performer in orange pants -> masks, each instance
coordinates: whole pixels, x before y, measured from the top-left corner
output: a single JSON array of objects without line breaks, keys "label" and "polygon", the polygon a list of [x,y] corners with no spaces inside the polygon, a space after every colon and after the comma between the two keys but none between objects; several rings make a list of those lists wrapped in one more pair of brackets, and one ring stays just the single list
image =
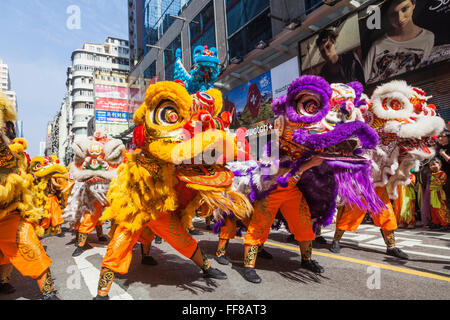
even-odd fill
[{"label": "performer in orange pants", "polygon": [[[395,236],[394,232],[397,228],[397,223],[394,211],[386,189],[386,187],[376,187],[376,192],[378,196],[383,202],[387,208],[380,213],[371,215],[375,225],[379,227],[387,247],[387,254],[404,259],[408,259],[408,255],[400,249],[396,247]],[[354,232],[362,222],[365,216],[366,212],[356,207],[351,207],[347,205],[345,207],[341,207],[337,216],[336,229],[333,241],[330,250],[335,253],[340,253],[340,246],[339,242],[346,231]]]},{"label": "performer in orange pants", "polygon": [[106,242],[108,240],[103,233],[103,227],[102,229],[103,222],[99,220],[103,211],[103,207],[100,202],[96,201],[94,207],[94,212],[86,212],[81,222],[76,224],[75,229],[77,233],[77,239],[76,248],[72,255],[73,256],[79,256],[82,252],[87,243],[87,236],[95,229],[97,234],[98,240],[102,242]]},{"label": "performer in orange pants", "polygon": [[[108,293],[114,280],[114,273],[127,274],[132,258],[132,249],[138,240],[147,243],[153,239],[152,231],[157,234],[185,257],[190,259],[205,272],[211,267],[208,259],[204,256],[195,239],[182,226],[180,218],[177,214],[169,213],[160,213],[158,219],[149,221],[141,230],[133,233],[129,230],[121,226],[117,227],[109,244],[102,263],[102,267],[98,287],[98,294],[96,300],[104,299],[108,297]],[[223,280],[227,276],[223,273]]]},{"label": "performer in orange pants", "polygon": [[255,202],[254,207],[254,212],[251,218],[244,240],[244,263],[245,269],[244,278],[248,281],[255,283],[260,283],[261,279],[254,269],[259,247],[266,242],[273,222],[279,209],[288,224],[289,229],[294,235],[299,244],[302,260],[302,267],[306,268],[317,273],[321,273],[325,271],[316,261],[311,260],[312,250],[312,241],[316,238],[313,229],[313,224],[306,200],[296,185],[295,181],[286,188],[279,187],[270,193],[268,197]]},{"label": "performer in orange pants", "polygon": [[[219,264],[226,265],[230,263],[226,256],[226,250],[230,240],[236,238],[237,228],[237,222],[236,218],[232,217],[224,217],[224,224],[220,230],[218,246],[216,252],[215,259]],[[258,250],[258,256],[264,259],[271,259],[274,257],[264,249],[263,245],[261,245]],[[251,220],[245,220],[240,222],[247,228]]]},{"label": "performer in orange pants", "polygon": [[46,300],[59,300],[56,296],[50,271],[50,267],[52,260],[48,257],[37,236],[33,225],[21,218],[19,214],[10,214],[0,220],[0,292],[7,293],[15,291],[9,284],[10,277],[13,265],[23,276],[28,276],[36,280],[41,292]]},{"label": "performer in orange pants", "polygon": [[59,206],[59,201],[56,195],[49,195],[48,200],[50,204],[49,212],[51,213],[51,217],[43,219],[40,225],[46,230],[45,235],[59,235],[62,233],[61,226],[64,222],[64,220],[62,217],[62,210],[60,204]]}]

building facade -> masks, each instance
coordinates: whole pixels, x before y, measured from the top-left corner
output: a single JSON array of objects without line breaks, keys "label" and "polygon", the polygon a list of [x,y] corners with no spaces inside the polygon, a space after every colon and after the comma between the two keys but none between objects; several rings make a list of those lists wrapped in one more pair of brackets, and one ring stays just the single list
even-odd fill
[{"label": "building facade", "polygon": [[[376,86],[382,83],[366,79],[367,70],[374,69],[373,65],[367,66],[367,52],[371,44],[385,32],[384,28],[371,28],[370,24],[378,19],[382,20],[384,1],[380,0],[191,0],[182,4],[178,1],[144,0],[144,24],[143,33],[145,54],[131,70],[128,80],[129,85],[144,91],[148,85],[148,79],[173,80],[173,65],[176,49],[181,48],[183,63],[188,71],[191,66],[193,48],[199,44],[217,48],[221,71],[216,87],[222,91],[228,108],[236,108],[237,124],[249,127],[260,125],[259,120],[271,117],[261,105],[262,115],[254,118],[256,122],[248,124],[251,106],[247,104],[242,105],[236,90],[245,95],[260,94],[262,103],[269,104],[272,98],[286,90],[287,86],[283,81],[292,81],[292,77],[308,74],[326,75],[325,61],[318,46],[326,33],[338,34],[337,50],[342,59],[350,59],[348,65],[355,64],[354,79],[365,83],[366,93],[370,95]],[[383,81],[402,79],[415,86],[421,87],[434,98],[429,101],[435,104],[441,116],[448,121],[450,117],[450,83],[448,57],[450,50],[450,40],[444,31],[450,20],[445,15],[445,10],[434,10],[423,1],[417,4],[415,15],[419,17],[415,22],[434,33],[435,39],[433,49],[427,61],[417,62],[421,55],[411,55],[407,60],[407,66],[399,62],[405,72],[396,72],[389,69]],[[282,79],[282,72],[289,72],[286,66],[296,69],[289,78]],[[329,82],[344,81],[342,77],[329,77]],[[257,90],[245,92],[253,83]]]},{"label": "building facade", "polygon": [[[0,59],[0,92],[1,92],[6,95],[6,96],[11,102],[15,108],[17,113],[18,111],[17,97],[16,92],[11,89],[11,84],[8,64],[4,63],[2,59]],[[16,123],[16,132],[18,127],[19,123]],[[19,136],[23,138],[23,135]],[[21,134],[23,134],[22,132],[21,130]]]},{"label": "building facade", "polygon": [[82,48],[73,51],[71,58],[72,64],[67,70],[66,93],[64,97],[59,110],[52,123],[52,147],[51,152],[58,155],[61,160],[68,164],[72,158],[72,143],[77,136],[88,136],[88,124],[91,119],[95,118],[95,74],[100,72],[113,81],[117,79],[114,75],[127,76],[130,69],[130,50],[128,40],[109,37],[101,44],[85,43]]}]

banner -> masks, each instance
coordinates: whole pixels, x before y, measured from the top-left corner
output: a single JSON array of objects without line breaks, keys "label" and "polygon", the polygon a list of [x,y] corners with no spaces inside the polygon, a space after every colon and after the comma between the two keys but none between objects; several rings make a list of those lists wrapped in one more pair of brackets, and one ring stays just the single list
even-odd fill
[{"label": "banner", "polygon": [[117,123],[128,124],[128,112],[120,112],[101,110],[95,110],[96,123]]},{"label": "banner", "polygon": [[97,98],[96,96],[95,101],[95,106],[96,110],[103,110],[121,112],[127,112],[128,110],[128,100],[111,99],[107,98]]}]

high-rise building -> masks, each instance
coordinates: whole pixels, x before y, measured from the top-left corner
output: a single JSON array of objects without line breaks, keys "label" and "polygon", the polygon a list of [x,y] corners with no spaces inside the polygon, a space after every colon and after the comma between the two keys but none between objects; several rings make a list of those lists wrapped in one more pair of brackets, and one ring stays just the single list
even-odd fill
[{"label": "high-rise building", "polygon": [[60,108],[52,123],[53,147],[52,152],[58,155],[67,164],[72,159],[72,143],[77,136],[84,136],[88,135],[88,122],[95,117],[94,76],[97,71],[112,79],[114,74],[119,74],[123,76],[129,75],[130,63],[129,59],[130,53],[129,44],[127,40],[108,37],[103,44],[85,43],[82,48],[73,51],[71,58],[72,64],[67,70],[66,93]]},{"label": "high-rise building", "polygon": [[133,67],[144,55],[144,51],[143,24],[143,20],[144,0],[129,0],[128,3],[128,12],[129,36],[130,58],[130,67]]},{"label": "high-rise building", "polygon": [[17,112],[18,110],[17,103],[17,99],[16,92],[12,90],[11,89],[11,84],[8,64],[4,63],[2,59],[0,59],[0,92],[4,93],[11,102],[16,109]]}]

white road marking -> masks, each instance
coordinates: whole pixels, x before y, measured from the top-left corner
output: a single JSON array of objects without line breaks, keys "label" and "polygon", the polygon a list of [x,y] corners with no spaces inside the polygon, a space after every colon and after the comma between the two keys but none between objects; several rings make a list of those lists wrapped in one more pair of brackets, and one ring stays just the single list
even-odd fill
[{"label": "white road marking", "polygon": [[[97,294],[97,289],[100,272],[101,271],[85,259],[88,257],[98,254],[103,257],[106,252],[106,248],[94,247],[94,248],[87,250],[77,257],[73,257],[84,280],[92,296],[95,297]],[[113,283],[110,290],[109,295],[111,298],[111,300],[134,300],[132,296],[130,295],[117,284]]]}]

